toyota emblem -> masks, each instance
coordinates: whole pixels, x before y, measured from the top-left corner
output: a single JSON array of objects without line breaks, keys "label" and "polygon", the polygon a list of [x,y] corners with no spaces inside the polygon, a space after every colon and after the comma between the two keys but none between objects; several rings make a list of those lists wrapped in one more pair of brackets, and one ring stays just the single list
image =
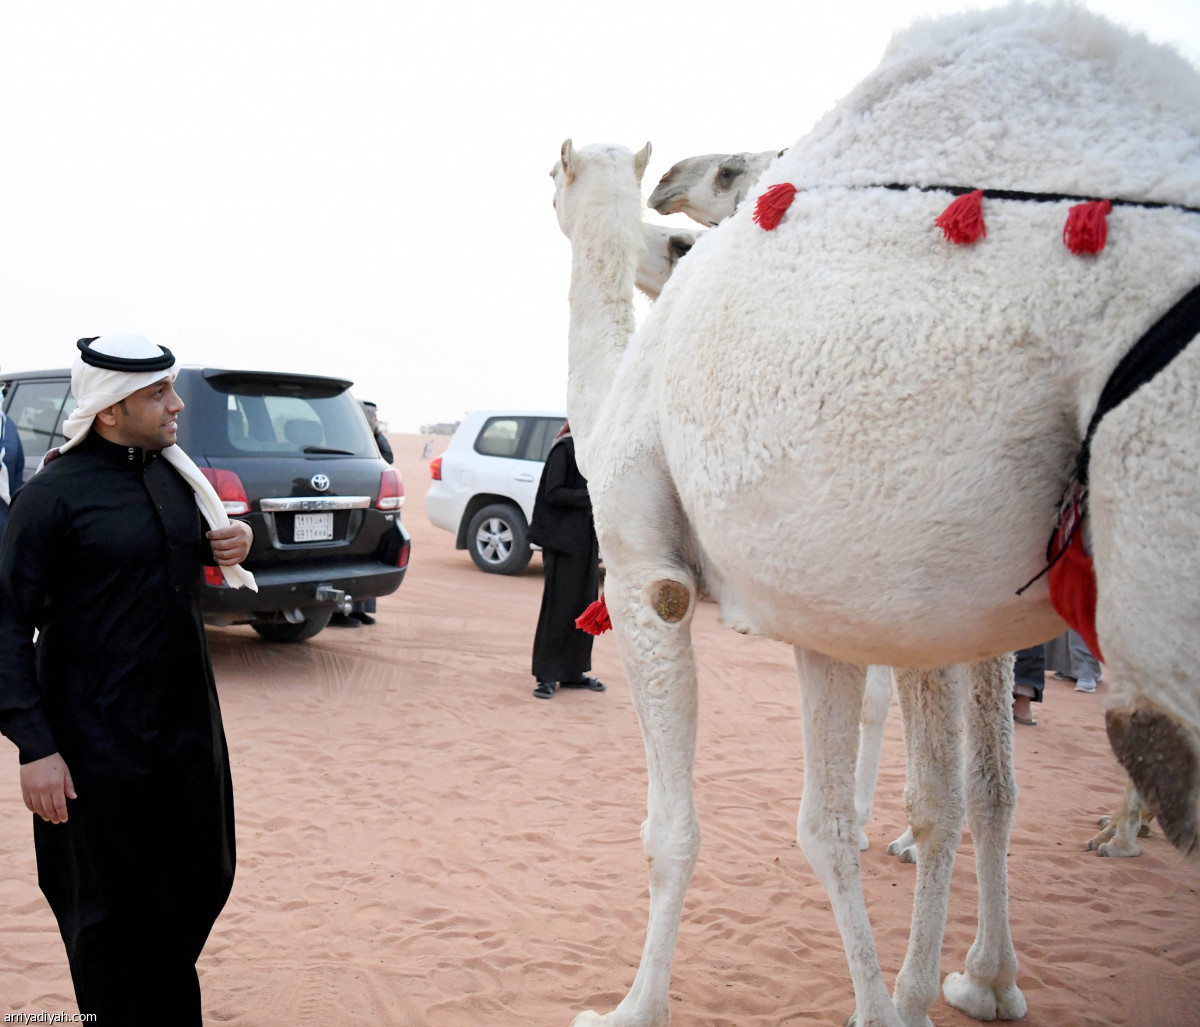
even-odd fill
[{"label": "toyota emblem", "polygon": [[325,474],[319,473],[313,475],[310,480],[310,485],[315,491],[322,492],[327,491],[330,486],[330,480]]}]

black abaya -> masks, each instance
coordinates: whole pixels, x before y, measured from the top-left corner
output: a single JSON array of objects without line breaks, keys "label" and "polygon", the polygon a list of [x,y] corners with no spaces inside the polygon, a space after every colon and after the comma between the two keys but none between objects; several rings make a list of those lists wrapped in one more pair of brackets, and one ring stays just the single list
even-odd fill
[{"label": "black abaya", "polygon": [[530,537],[543,546],[544,588],[532,655],[532,672],[539,682],[580,681],[590,669],[593,636],[575,627],[575,621],[597,597],[599,585],[599,556],[586,482],[576,466],[573,439],[568,435],[554,443],[546,460],[536,499]]}]

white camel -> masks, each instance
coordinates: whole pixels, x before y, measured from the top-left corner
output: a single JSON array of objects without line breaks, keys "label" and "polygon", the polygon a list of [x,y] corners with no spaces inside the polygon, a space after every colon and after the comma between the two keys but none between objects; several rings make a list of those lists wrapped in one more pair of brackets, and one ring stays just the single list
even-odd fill
[{"label": "white camel", "polygon": [[683,213],[704,226],[715,226],[735,212],[756,183],[764,170],[780,155],[780,150],[754,153],[714,154],[695,156],[676,163],[662,177],[648,199],[648,206],[662,214]]},{"label": "white camel", "polygon": [[[1024,998],[1014,984],[1017,966],[1008,926],[1007,847],[1015,808],[1016,788],[1012,767],[1011,656],[1002,656],[970,667],[928,671],[890,671],[885,667],[873,667],[884,708],[873,718],[882,725],[889,699],[893,672],[900,687],[906,746],[914,771],[905,790],[909,811],[930,833],[933,809],[952,810],[963,806],[959,744],[963,722],[962,699],[969,695],[965,719],[979,777],[969,796],[980,886],[979,933],[968,960],[968,973],[947,978],[947,996],[954,1004],[984,1019],[1017,1018],[1025,1013]],[[576,360],[579,353],[607,354],[625,348],[633,320],[632,289],[645,236],[639,236],[640,198],[637,187],[649,155],[649,145],[636,156],[621,147],[587,147],[577,153],[568,140],[554,171],[559,222],[572,242],[571,329],[571,373],[593,365],[592,360]],[[914,904],[914,930],[919,918],[924,949],[939,947],[945,918],[945,898],[934,895],[932,906]],[[930,1004],[937,991],[937,967],[914,965],[908,976]],[[958,835],[930,849],[948,876],[957,842]],[[656,610],[683,601],[686,621],[696,596],[676,593],[659,598]],[[569,400],[572,416],[590,425],[592,413],[580,396]],[[612,1023],[655,1024],[666,1021],[636,1017]],[[852,801],[853,816],[844,824],[852,829],[863,821]],[[672,948],[659,954],[668,964],[657,971],[668,973]],[[654,750],[647,739],[647,753],[651,756],[653,813]],[[581,1014],[578,1024],[610,1022],[588,1019],[595,1014]],[[918,896],[930,890],[918,875]],[[877,771],[879,747],[872,752]]]},{"label": "white camel", "polygon": [[686,229],[643,223],[644,246],[636,269],[635,286],[651,300],[656,300],[678,261],[688,253],[703,231]]},{"label": "white camel", "polygon": [[[769,171],[765,184],[799,186],[792,203],[770,219],[731,218],[690,255],[632,339],[632,273],[642,241],[638,187],[647,157],[612,147],[564,150],[556,175],[556,209],[573,251],[568,406],[607,564],[607,602],[646,742],[650,784],[643,842],[650,868],[650,918],[641,965],[630,993],[609,1016],[581,1013],[577,1025],[667,1025],[670,964],[700,837],[692,795],[697,693],[689,627],[698,588],[705,587],[733,627],[793,642],[799,671],[806,766],[798,840],[830,896],[851,969],[859,1025],[928,1026],[963,801],[959,726],[963,687],[948,671],[897,671],[910,771],[906,797],[920,852],[909,951],[888,999],[862,898],[852,782],[865,664],[918,668],[979,661],[1060,633],[1044,580],[1015,595],[1042,567],[1050,525],[1104,383],[1130,346],[1200,281],[1200,215],[1173,205],[1200,206],[1200,77],[1173,52],[1127,35],[1080,9],[1019,7],[924,23],[898,38],[874,73]],[[1113,746],[1177,846],[1195,853],[1200,715],[1193,627],[1200,615],[1198,390],[1200,351],[1188,349],[1104,416],[1091,440],[1087,526],[1099,589],[1096,626],[1115,680],[1107,719]],[[981,929],[963,974],[946,978],[946,999],[980,1019],[1022,1015],[1011,948],[992,944],[985,894],[1005,891],[1003,868],[983,865],[994,844],[980,845]],[[966,800],[976,838],[1010,824],[1012,780],[977,758],[1011,741],[1010,696],[1004,682],[992,685],[993,710],[968,702]],[[988,236],[970,248],[943,244],[932,224],[955,194],[944,187],[1011,190],[986,204]],[[1081,194],[1117,198],[1107,250],[1084,258],[1062,247],[1063,224]]]}]

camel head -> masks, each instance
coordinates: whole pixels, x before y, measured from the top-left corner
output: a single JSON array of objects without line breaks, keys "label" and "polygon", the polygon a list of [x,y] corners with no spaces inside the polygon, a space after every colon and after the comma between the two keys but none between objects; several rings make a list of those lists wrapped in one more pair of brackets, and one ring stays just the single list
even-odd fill
[{"label": "camel head", "polygon": [[663,214],[682,212],[705,226],[716,225],[734,212],[769,164],[780,154],[776,150],[757,153],[709,154],[688,158],[677,163],[663,176],[649,198],[648,206]]},{"label": "camel head", "polygon": [[686,229],[681,230],[657,225],[643,224],[646,246],[638,265],[635,284],[649,299],[656,300],[679,260],[688,253],[703,231]]},{"label": "camel head", "polygon": [[[591,145],[576,149],[569,138],[562,144],[559,161],[552,167],[550,174],[555,184],[554,205],[560,228],[570,237],[580,209],[601,190],[609,189],[614,177],[621,179],[623,186],[631,186],[639,190],[651,152],[650,142],[635,154],[623,147],[614,145]],[[625,168],[631,168],[632,175],[626,174]]]}]

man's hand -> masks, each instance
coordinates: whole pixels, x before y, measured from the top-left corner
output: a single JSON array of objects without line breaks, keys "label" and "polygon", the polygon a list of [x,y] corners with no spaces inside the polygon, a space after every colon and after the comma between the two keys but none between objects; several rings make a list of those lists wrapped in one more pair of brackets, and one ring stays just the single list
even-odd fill
[{"label": "man's hand", "polygon": [[249,553],[253,537],[252,529],[243,521],[233,520],[227,527],[208,531],[205,536],[210,540],[213,553],[218,566],[232,566],[243,561]]},{"label": "man's hand", "polygon": [[23,799],[27,808],[45,821],[53,823],[65,823],[68,819],[66,799],[77,799],[69,770],[59,754],[51,755],[20,766],[20,779]]}]

